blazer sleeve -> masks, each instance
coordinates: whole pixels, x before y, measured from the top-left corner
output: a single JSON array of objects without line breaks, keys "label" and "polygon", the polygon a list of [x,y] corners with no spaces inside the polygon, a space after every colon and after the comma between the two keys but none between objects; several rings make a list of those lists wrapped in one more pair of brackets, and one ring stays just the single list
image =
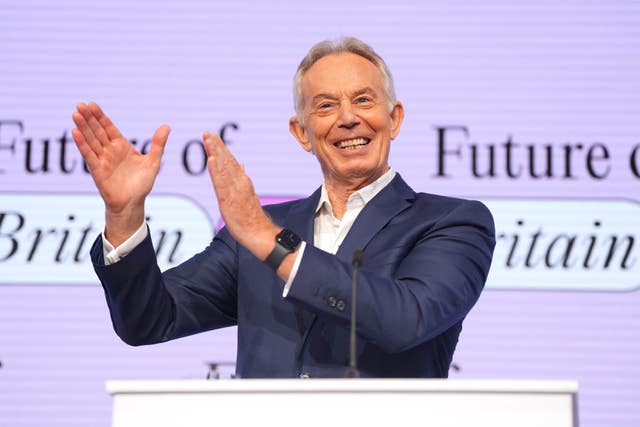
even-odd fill
[{"label": "blazer sleeve", "polygon": [[237,315],[237,245],[224,228],[216,236],[207,248],[184,263],[163,273],[159,269],[150,235],[121,261],[108,266],[104,266],[101,239],[97,239],[90,251],[95,270],[103,286],[114,330],[123,341],[131,345],[141,345],[158,343],[204,331],[236,324]]},{"label": "blazer sleeve", "polygon": [[[409,227],[399,227],[393,236],[378,237],[386,242],[377,244],[385,247],[380,256],[368,257],[368,251],[374,240],[365,249],[365,259],[358,275],[357,306],[357,326],[358,334],[390,353],[405,351],[439,335],[463,319],[476,302],[483,287],[489,270],[495,241],[493,218],[487,208],[479,202],[463,201],[433,221],[415,222]],[[350,262],[308,245],[288,297],[326,320],[348,325],[351,309],[351,279],[352,269]],[[404,242],[398,247],[397,241]]]}]

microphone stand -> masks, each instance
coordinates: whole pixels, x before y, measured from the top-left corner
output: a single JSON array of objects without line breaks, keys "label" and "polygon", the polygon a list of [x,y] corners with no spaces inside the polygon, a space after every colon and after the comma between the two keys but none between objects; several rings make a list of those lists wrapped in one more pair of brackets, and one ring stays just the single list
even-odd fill
[{"label": "microphone stand", "polygon": [[350,341],[349,367],[346,372],[345,376],[348,378],[359,378],[359,373],[357,369],[356,342],[356,319],[357,285],[357,273],[359,268],[362,264],[364,254],[362,250],[359,249],[354,251],[352,259],[352,284],[351,307]]}]

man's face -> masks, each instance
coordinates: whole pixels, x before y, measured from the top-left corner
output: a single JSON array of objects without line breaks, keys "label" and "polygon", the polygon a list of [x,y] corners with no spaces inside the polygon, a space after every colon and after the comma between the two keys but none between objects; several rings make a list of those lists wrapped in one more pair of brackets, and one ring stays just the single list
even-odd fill
[{"label": "man's face", "polygon": [[360,188],[381,176],[388,168],[388,158],[391,140],[398,134],[403,117],[403,107],[398,101],[391,112],[384,89],[382,75],[375,65],[361,56],[350,53],[327,55],[316,62],[303,76],[302,88],[304,124],[295,117],[290,120],[290,130],[305,150],[311,151],[317,156],[326,182],[330,185],[341,185]]}]

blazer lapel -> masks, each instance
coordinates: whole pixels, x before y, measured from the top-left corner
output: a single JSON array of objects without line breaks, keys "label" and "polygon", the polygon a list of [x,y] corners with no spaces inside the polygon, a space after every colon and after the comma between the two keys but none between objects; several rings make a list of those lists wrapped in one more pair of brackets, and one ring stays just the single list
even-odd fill
[{"label": "blazer lapel", "polygon": [[342,259],[351,262],[352,254],[358,249],[364,250],[366,246],[373,237],[395,216],[410,206],[413,199],[415,199],[415,193],[404,181],[398,173],[388,186],[382,190],[369,202],[358,216],[352,227],[345,238],[336,255]]},{"label": "blazer lapel", "polygon": [[315,212],[320,196],[321,190],[319,187],[312,195],[305,199],[300,200],[292,206],[284,220],[283,226],[290,229],[295,232],[307,243],[313,245],[314,239],[314,222]]}]

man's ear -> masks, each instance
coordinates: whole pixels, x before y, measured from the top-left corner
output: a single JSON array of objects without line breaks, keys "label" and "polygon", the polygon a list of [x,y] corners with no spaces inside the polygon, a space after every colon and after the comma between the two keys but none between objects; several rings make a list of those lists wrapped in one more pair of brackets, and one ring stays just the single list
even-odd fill
[{"label": "man's ear", "polygon": [[399,132],[404,118],[404,109],[402,103],[398,101],[396,101],[390,115],[391,119],[391,131],[390,133],[391,139],[395,139]]},{"label": "man's ear", "polygon": [[289,123],[289,129],[292,135],[296,138],[303,149],[308,152],[312,152],[312,146],[310,142],[308,134],[305,128],[301,123],[299,118],[297,115],[290,118]]}]

